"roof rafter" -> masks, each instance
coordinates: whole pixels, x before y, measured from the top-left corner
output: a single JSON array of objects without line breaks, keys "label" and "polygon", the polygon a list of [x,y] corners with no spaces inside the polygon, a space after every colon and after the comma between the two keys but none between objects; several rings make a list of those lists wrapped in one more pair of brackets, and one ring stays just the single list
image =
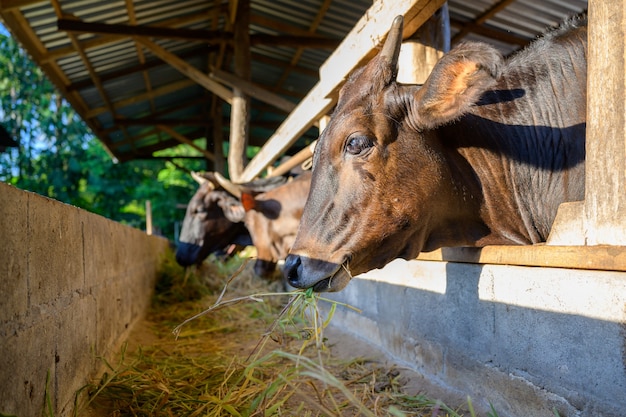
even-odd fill
[{"label": "roof rafter", "polygon": [[[117,37],[142,37],[175,39],[213,44],[228,42],[233,42],[233,33],[217,30],[205,30],[161,27],[132,25],[113,24],[94,22],[86,22],[75,19],[60,18],[56,21],[58,29],[71,33],[84,33],[101,34]],[[326,38],[318,36],[279,36],[260,34],[250,34],[250,41],[251,45],[260,44],[268,45],[297,46],[303,45],[307,47],[333,49],[339,44],[339,40]]]}]

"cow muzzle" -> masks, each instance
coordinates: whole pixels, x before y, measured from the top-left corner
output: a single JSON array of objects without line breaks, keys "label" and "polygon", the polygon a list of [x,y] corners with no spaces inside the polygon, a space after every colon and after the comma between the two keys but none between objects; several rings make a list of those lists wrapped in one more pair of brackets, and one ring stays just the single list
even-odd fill
[{"label": "cow muzzle", "polygon": [[285,277],[291,286],[302,289],[312,288],[316,292],[333,292],[340,291],[349,283],[351,276],[347,268],[347,260],[340,264],[312,258],[306,256],[294,254],[289,254],[286,259],[283,271]]},{"label": "cow muzzle", "polygon": [[176,253],[175,257],[178,264],[184,267],[190,266],[202,262],[204,258],[201,258],[202,246],[194,244],[182,242],[179,242]]}]

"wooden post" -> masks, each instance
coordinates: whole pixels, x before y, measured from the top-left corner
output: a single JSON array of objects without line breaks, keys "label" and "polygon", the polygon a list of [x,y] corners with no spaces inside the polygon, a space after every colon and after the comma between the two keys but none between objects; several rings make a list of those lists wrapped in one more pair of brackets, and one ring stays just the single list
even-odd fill
[{"label": "wooden post", "polygon": [[151,202],[150,200],[146,200],[145,204],[146,216],[146,234],[151,235],[153,234],[152,219],[152,215]]},{"label": "wooden post", "polygon": [[589,0],[589,30],[588,34],[589,50],[588,55],[586,169],[584,216],[584,227],[587,245],[609,244],[614,245],[626,245],[626,64],[626,0]]},{"label": "wooden post", "polygon": [[402,43],[399,61],[399,69],[397,79],[398,82],[408,84],[423,84],[434,66],[444,53],[448,52],[450,48],[450,29],[448,7],[446,3],[427,21],[421,26],[413,36]]},{"label": "wooden post", "polygon": [[[229,173],[231,180],[239,182],[247,162],[246,152],[249,138],[250,99],[246,93],[239,88],[234,88],[231,111],[228,161]],[[236,4],[236,13],[234,25],[234,53],[235,75],[246,81],[251,81],[251,62],[249,28],[250,14],[250,0],[238,0]]]},{"label": "wooden post", "polygon": [[223,120],[222,101],[218,98],[216,98],[213,108],[213,114],[212,135],[213,141],[214,167],[213,166],[215,172],[225,173],[225,162],[223,150]]}]

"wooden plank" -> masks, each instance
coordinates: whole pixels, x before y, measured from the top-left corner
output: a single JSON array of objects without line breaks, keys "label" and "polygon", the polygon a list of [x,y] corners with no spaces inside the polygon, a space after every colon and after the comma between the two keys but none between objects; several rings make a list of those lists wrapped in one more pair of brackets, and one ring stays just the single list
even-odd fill
[{"label": "wooden plank", "polygon": [[241,181],[250,181],[260,174],[263,169],[274,161],[283,153],[318,119],[331,109],[336,99],[332,97],[336,91],[343,83],[346,77],[372,52],[381,44],[389,29],[392,22],[396,15],[411,16],[411,21],[423,23],[443,4],[445,0],[399,0],[391,2],[376,1],[359,21],[320,69],[320,80],[268,140],[266,144],[244,170]]},{"label": "wooden plank", "polygon": [[206,75],[174,54],[155,43],[146,39],[139,37],[133,37],[134,40],[150,50],[153,54],[166,62],[183,74],[208,90],[212,92],[230,104],[232,104],[232,99],[233,95],[231,90],[216,82]]},{"label": "wooden plank", "polygon": [[564,246],[531,245],[527,246],[489,246],[481,248],[458,247],[454,248],[443,248],[430,252],[420,254],[417,259],[421,260],[487,264],[511,265],[545,267],[595,270],[618,271],[626,271],[626,246]]},{"label": "wooden plank", "polygon": [[586,149],[584,223],[586,244],[590,245],[603,244],[626,245],[626,75],[626,1],[622,0],[615,1],[593,0],[589,5],[588,59]]}]

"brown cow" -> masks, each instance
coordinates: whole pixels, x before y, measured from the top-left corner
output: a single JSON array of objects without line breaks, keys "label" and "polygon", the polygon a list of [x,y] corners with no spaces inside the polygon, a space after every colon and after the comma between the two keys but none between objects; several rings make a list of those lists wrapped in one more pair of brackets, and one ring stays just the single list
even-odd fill
[{"label": "brown cow", "polygon": [[257,250],[257,260],[254,267],[255,273],[260,276],[268,276],[274,271],[278,261],[285,259],[294,241],[299,223],[308,194],[311,181],[311,171],[306,171],[288,183],[263,193],[255,195],[249,192],[243,192],[241,198],[243,206],[246,211],[244,221],[253,243]]},{"label": "brown cow", "polygon": [[530,244],[545,241],[560,203],[584,199],[584,173],[586,105],[586,18],[571,19],[560,28],[550,32],[523,51],[506,60],[493,48],[485,44],[468,42],[461,44],[441,59],[423,86],[398,84],[395,79],[402,31],[402,20],[400,16],[395,20],[383,49],[369,64],[354,73],[342,88],[334,114],[319,140],[314,157],[311,190],[293,248],[285,263],[285,274],[292,286],[320,291],[338,291],[348,284],[351,276],[383,266],[395,258],[413,259],[422,251],[430,251],[445,246],[482,246],[492,244]]},{"label": "brown cow", "polygon": [[[183,266],[188,266],[201,263],[210,254],[222,251],[227,247],[233,244],[245,246],[252,244],[249,233],[243,222],[245,213],[239,197],[241,191],[218,173],[208,172],[206,173],[192,173],[192,177],[200,184],[198,189],[188,204],[176,252],[176,261]],[[248,184],[248,188],[257,192],[266,191],[285,183],[287,179],[282,177],[257,180]]]}]

